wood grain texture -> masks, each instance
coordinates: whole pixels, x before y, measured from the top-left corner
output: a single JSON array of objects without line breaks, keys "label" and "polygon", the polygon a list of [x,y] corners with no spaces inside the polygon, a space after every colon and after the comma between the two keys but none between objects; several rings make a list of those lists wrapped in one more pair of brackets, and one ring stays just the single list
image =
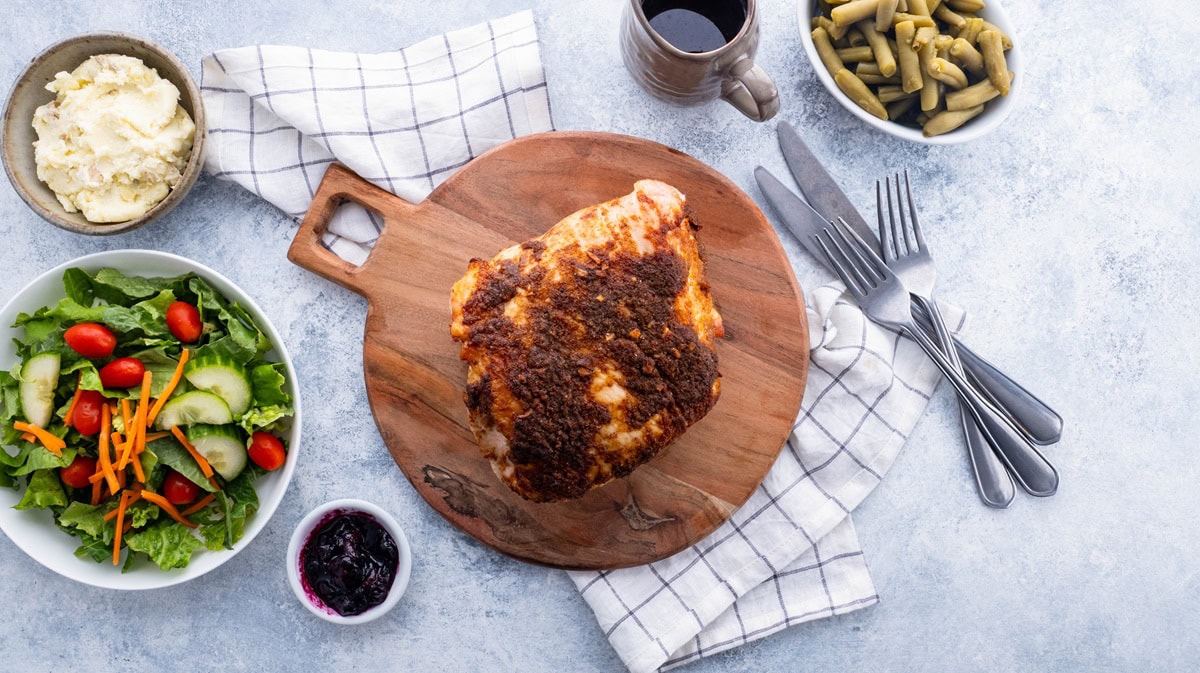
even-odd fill
[{"label": "wood grain texture", "polygon": [[[329,169],[289,252],[291,261],[365,296],[369,302],[364,341],[364,367],[369,400],[382,436],[399,467],[430,505],[455,525],[492,548],[526,561],[568,569],[608,569],[647,563],[670,555],[706,537],[748,498],[774,462],[798,412],[806,378],[809,345],[803,298],[778,239],[756,204],[725,177],[691,157],[663,145],[632,137],[590,132],[552,132],[514,140],[483,154],[437,188],[425,201],[415,206],[371,185],[338,164]],[[646,465],[575,500],[541,505],[523,500],[499,481],[474,441],[463,400],[466,367],[449,335],[451,285],[465,273],[470,258],[489,258],[506,246],[538,235],[575,210],[626,194],[641,178],[659,179],[683,191],[700,230],[712,292],[724,319],[726,337],[716,343],[723,386],[720,399],[708,415]],[[349,199],[381,213],[386,228],[368,260],[358,268],[320,246],[320,236],[337,206]]]}]

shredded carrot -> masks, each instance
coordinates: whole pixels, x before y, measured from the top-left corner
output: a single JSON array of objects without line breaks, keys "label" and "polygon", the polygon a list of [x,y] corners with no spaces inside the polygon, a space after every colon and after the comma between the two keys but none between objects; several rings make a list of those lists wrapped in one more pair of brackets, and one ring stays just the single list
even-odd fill
[{"label": "shredded carrot", "polygon": [[49,451],[55,455],[61,457],[63,448],[67,445],[64,441],[51,433],[35,425],[29,424],[22,421],[14,421],[13,428],[18,431],[27,432],[34,435],[41,444]]},{"label": "shredded carrot", "polygon": [[210,476],[208,480],[210,484],[215,490],[220,491],[221,490],[220,486],[215,478]]},{"label": "shredded carrot", "polygon": [[37,443],[37,436],[29,432],[24,432],[20,437],[25,441],[29,443]]},{"label": "shredded carrot", "polygon": [[104,473],[106,482],[111,493],[115,494],[120,488],[109,455],[109,444],[111,429],[111,416],[108,408],[105,404],[102,408],[101,421],[101,428],[99,440],[99,463]]},{"label": "shredded carrot", "polygon": [[183,375],[184,368],[190,357],[190,350],[184,349],[181,354],[177,366],[168,383],[150,410],[148,415],[144,420],[146,426],[148,427],[153,424],[158,414],[181,380]]},{"label": "shredded carrot", "polygon": [[[127,508],[141,498],[140,489],[136,490],[125,490],[122,494],[122,499],[129,499],[125,506]],[[103,516],[104,520],[109,521],[117,517],[121,507],[116,508]]]},{"label": "shredded carrot", "polygon": [[[145,483],[146,477],[142,465],[140,457],[135,455],[130,462],[132,462],[136,481],[143,484]],[[136,483],[134,487],[138,486]]]},{"label": "shredded carrot", "polygon": [[116,472],[117,476],[118,484],[119,488],[124,489],[126,485],[127,479],[127,470],[122,469]]},{"label": "shredded carrot", "polygon": [[92,489],[90,503],[93,506],[99,505],[100,500],[102,486],[101,480],[92,481]]},{"label": "shredded carrot", "polygon": [[101,469],[98,465],[97,472],[89,477],[89,482],[93,484],[99,483],[103,483],[106,476],[102,468]]},{"label": "shredded carrot", "polygon": [[[77,382],[77,387],[70,404],[64,417],[64,424],[68,426],[72,425],[75,408],[82,393],[82,387]],[[81,384],[81,378],[82,374],[81,373],[79,381]]]},{"label": "shredded carrot", "polygon": [[122,398],[120,402],[121,406],[121,414],[124,425],[125,433],[131,436],[130,431],[132,430],[131,423],[133,417],[130,410],[130,406],[128,398]]},{"label": "shredded carrot", "polygon": [[148,501],[158,506],[172,518],[178,522],[190,528],[194,528],[198,525],[191,522],[184,518],[176,508],[165,498],[160,495],[147,490],[141,490],[141,496]]},{"label": "shredded carrot", "polygon": [[188,440],[178,426],[172,426],[171,432],[190,454],[199,466],[203,474],[207,478],[213,477],[213,470],[208,462]]},{"label": "shredded carrot", "polygon": [[144,450],[147,425],[147,419],[150,407],[149,398],[152,380],[152,372],[147,370],[144,375],[141,394],[135,414],[135,419],[134,423],[137,430],[137,442],[135,446],[139,453]]},{"label": "shredded carrot", "polygon": [[116,532],[114,536],[113,565],[117,565],[119,561],[122,534],[128,529],[125,526],[125,514],[127,507],[139,496],[129,491],[123,491],[117,508],[116,523]]},{"label": "shredded carrot", "polygon": [[215,500],[215,494],[208,494],[181,512],[181,515],[186,517],[202,509]]},{"label": "shredded carrot", "polygon": [[[120,449],[121,454],[118,463],[118,468],[124,470],[128,465],[136,442],[134,437],[138,434],[139,429],[133,428],[134,435],[126,438]],[[114,436],[120,436],[114,433]]]},{"label": "shredded carrot", "polygon": [[149,433],[145,438],[146,443],[152,442],[165,437],[170,436],[170,432],[165,432],[161,432]]}]

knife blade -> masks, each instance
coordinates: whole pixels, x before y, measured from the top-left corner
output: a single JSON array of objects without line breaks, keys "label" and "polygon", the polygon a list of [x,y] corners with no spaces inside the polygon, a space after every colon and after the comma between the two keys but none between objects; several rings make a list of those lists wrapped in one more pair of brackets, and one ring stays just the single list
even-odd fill
[{"label": "knife blade", "polygon": [[754,169],[754,175],[760,189],[768,202],[790,232],[814,258],[823,264],[827,264],[826,258],[814,238],[828,223],[811,205],[799,197],[790,189],[784,185],[768,170],[760,165]]},{"label": "knife blade", "polygon": [[[792,125],[786,121],[780,121],[777,126],[779,142],[784,158],[808,205],[827,221],[841,216],[863,240],[873,245],[877,242],[877,234],[873,232],[845,194],[800,137]],[[817,253],[817,259],[824,259]]]}]

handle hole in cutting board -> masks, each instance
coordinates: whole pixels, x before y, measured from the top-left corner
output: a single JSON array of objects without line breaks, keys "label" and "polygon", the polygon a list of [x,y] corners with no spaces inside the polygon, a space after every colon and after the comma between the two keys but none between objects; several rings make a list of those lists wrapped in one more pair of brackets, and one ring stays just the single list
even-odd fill
[{"label": "handle hole in cutting board", "polygon": [[321,236],[321,242],[324,247],[354,266],[363,266],[374,244],[382,234],[385,227],[385,219],[380,212],[346,199],[341,199],[331,218],[328,226]]}]

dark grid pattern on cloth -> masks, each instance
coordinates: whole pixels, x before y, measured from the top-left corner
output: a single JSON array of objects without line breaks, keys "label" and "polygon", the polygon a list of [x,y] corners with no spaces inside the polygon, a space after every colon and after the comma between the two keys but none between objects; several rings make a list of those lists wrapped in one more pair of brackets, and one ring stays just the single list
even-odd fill
[{"label": "dark grid pattern on cloth", "polygon": [[[210,118],[207,169],[217,177],[232,180],[270,201],[294,219],[302,218],[326,168],[335,161],[344,163],[365,179],[413,203],[421,200],[444,179],[484,151],[519,136],[553,129],[532,14],[525,12],[440,35],[395,52],[368,54],[333,52],[296,47],[260,46],[220,51],[203,60],[201,89]],[[322,242],[332,251],[355,264],[363,262],[384,226],[377,215],[350,203],[337,211]]]},{"label": "dark grid pattern on cloth", "polygon": [[[633,673],[672,668],[763,637],[801,622],[851,612],[879,601],[848,513],[880,482],[927,403],[940,375],[916,345],[896,332],[869,322],[857,307],[841,295],[841,286],[831,285],[812,293],[809,317],[814,348],[804,400],[790,438],[762,485],[730,520],[702,542],[667,559],[646,566],[612,571],[570,573],[582,595],[593,609],[606,636]],[[945,314],[957,333],[964,325],[965,313],[946,305]]]}]

